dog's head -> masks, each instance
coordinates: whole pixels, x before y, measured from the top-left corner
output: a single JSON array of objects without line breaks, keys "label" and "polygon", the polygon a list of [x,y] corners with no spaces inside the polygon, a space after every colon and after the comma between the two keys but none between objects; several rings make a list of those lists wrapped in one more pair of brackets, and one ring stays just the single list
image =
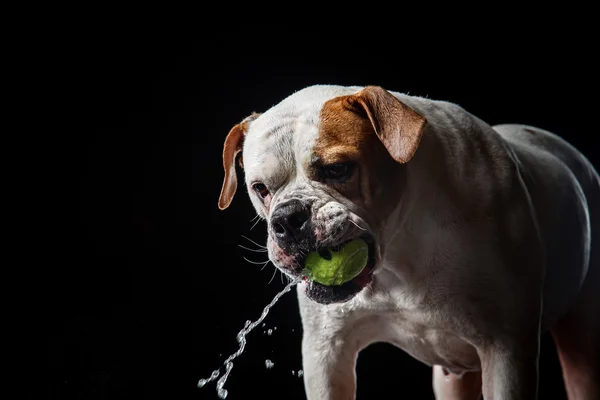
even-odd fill
[{"label": "dog's head", "polygon": [[223,152],[225,176],[218,205],[221,210],[228,207],[237,189],[236,158],[243,168],[250,198],[258,214],[268,222],[268,255],[276,267],[291,277],[297,277],[303,270],[307,252],[331,249],[357,237],[364,238],[369,246],[369,261],[363,271],[351,281],[338,286],[326,286],[308,280],[306,287],[308,297],[320,303],[345,302],[371,283],[373,272],[382,258],[384,247],[384,221],[397,206],[401,195],[404,177],[401,165],[411,159],[418,145],[427,120],[381,87],[371,86],[363,88],[317,85],[298,91],[262,114],[253,114],[232,128],[225,141]]}]

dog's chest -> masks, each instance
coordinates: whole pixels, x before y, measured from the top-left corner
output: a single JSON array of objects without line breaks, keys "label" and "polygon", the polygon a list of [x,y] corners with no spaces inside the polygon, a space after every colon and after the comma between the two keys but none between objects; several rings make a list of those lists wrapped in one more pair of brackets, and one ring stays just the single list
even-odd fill
[{"label": "dog's chest", "polygon": [[376,342],[387,342],[403,350],[413,357],[430,366],[440,365],[456,374],[480,369],[479,359],[475,348],[449,329],[447,317],[435,311],[418,306],[418,301],[413,302],[409,299],[402,301],[394,301],[387,297],[382,297],[375,295],[367,301],[358,301],[354,303],[355,307],[347,318],[345,326],[347,330],[360,333],[356,339],[364,344]]},{"label": "dog's chest", "polygon": [[432,327],[425,323],[420,315],[415,316],[400,312],[388,314],[381,319],[381,328],[378,340],[390,343],[402,349],[417,359],[429,365],[442,365],[452,372],[459,374],[468,370],[479,370],[479,361],[475,348],[454,334],[445,330]]}]

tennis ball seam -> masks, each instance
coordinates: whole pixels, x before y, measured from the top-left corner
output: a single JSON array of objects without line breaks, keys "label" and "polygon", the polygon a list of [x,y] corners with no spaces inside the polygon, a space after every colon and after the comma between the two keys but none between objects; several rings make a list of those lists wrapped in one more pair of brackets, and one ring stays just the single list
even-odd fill
[{"label": "tennis ball seam", "polygon": [[[345,258],[344,263],[340,265],[337,269],[335,276],[331,279],[330,285],[335,284],[339,275],[345,268],[348,263],[360,252],[365,251],[368,253],[368,248],[366,247],[360,247],[352,252],[349,256]],[[365,267],[366,267],[366,263],[365,265],[358,273],[348,280],[348,281],[353,279],[360,274]]]}]

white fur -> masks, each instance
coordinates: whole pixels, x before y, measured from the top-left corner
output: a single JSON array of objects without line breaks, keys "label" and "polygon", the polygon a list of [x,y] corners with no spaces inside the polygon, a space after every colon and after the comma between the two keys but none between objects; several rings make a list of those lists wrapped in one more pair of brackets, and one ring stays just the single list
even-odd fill
[{"label": "white fur", "polygon": [[[291,95],[282,101],[275,107],[271,108],[250,124],[244,143],[243,154],[246,173],[246,182],[248,186],[255,180],[262,180],[274,194],[282,186],[290,183],[297,173],[301,173],[300,163],[303,157],[308,155],[317,136],[321,110],[323,103],[333,97],[356,92],[359,88],[351,88],[328,85],[317,85],[299,91]],[[256,198],[250,197],[262,218],[267,218],[267,211]],[[275,207],[274,201],[270,209]]]},{"label": "white fur", "polygon": [[[585,279],[591,252],[600,251],[592,246],[591,234],[600,234],[600,227],[590,221],[590,212],[598,213],[598,175],[582,155],[552,134],[535,128],[517,125],[499,126],[496,130],[455,104],[393,93],[396,97],[427,118],[428,124],[421,145],[407,167],[410,184],[402,202],[389,217],[377,241],[382,253],[371,285],[345,304],[320,305],[304,296],[304,282],[297,286],[304,333],[302,348],[307,396],[310,400],[353,399],[355,391],[354,365],[358,352],[374,341],[392,343],[428,365],[440,365],[456,374],[483,370],[484,392],[496,399],[520,399],[533,389],[525,359],[514,356],[527,346],[533,357],[537,357],[536,343],[540,332],[556,323],[572,307]],[[257,212],[267,220],[278,203],[292,197],[316,197],[315,213],[322,222],[336,214],[360,222],[362,228],[371,229],[368,216],[346,199],[337,197],[303,175],[302,158],[308,157],[317,134],[323,103],[333,97],[355,93],[362,88],[318,85],[294,93],[250,123],[243,149],[247,185],[259,180],[267,184],[274,197],[268,210],[255,195],[249,194]],[[444,189],[431,182],[429,150],[439,143],[452,154],[443,167],[449,184],[474,204],[492,204],[499,195],[507,194],[507,206],[499,220],[482,218],[472,222],[453,222],[469,212],[460,204],[452,204]],[[560,229],[575,239],[560,249],[544,249],[544,243],[555,239]],[[516,247],[522,240],[530,250],[527,261],[511,257],[523,249]],[[537,318],[541,330],[526,334],[518,329]],[[480,140],[491,161],[471,147],[474,139]],[[569,257],[564,265],[550,262],[562,250]],[[484,161],[493,163],[493,177],[486,169]],[[522,186],[514,192],[509,189],[522,180]],[[540,302],[532,300],[531,293],[539,293]],[[505,241],[498,245],[498,235]],[[549,211],[540,214],[541,206]],[[498,222],[504,225],[496,232]],[[598,333],[597,319],[593,328]]]}]

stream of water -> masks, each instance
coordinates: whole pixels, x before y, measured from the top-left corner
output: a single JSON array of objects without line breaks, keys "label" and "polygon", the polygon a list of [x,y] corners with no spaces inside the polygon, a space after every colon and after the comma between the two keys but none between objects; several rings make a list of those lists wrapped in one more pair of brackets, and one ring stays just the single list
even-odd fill
[{"label": "stream of water", "polygon": [[289,282],[281,292],[277,293],[271,302],[264,308],[260,318],[253,322],[247,320],[242,330],[238,333],[236,337],[239,347],[237,351],[231,355],[224,361],[225,372],[219,379],[220,373],[220,368],[213,371],[209,378],[198,380],[198,387],[202,389],[206,384],[219,378],[216,385],[217,393],[220,399],[225,399],[229,392],[223,388],[233,367],[233,360],[240,356],[244,351],[247,341],[246,336],[264,320],[272,306],[286,293],[290,291],[293,286],[300,282],[303,278],[302,275]]}]

